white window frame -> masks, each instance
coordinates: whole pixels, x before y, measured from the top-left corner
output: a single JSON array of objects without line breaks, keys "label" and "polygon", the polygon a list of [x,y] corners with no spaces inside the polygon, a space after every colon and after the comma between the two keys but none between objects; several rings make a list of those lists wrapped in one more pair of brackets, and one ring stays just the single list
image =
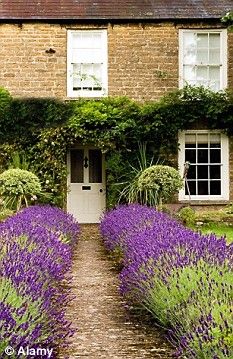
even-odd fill
[{"label": "white window frame", "polygon": [[[67,96],[72,98],[85,97],[102,97],[107,96],[108,82],[108,71],[107,67],[108,61],[107,38],[107,29],[100,29],[82,30],[78,29],[76,30],[68,30],[67,33]],[[78,32],[81,33],[101,33],[102,49],[102,54],[103,58],[102,65],[103,69],[102,86],[102,90],[96,90],[91,91],[85,90],[73,90],[73,79],[72,74],[73,70],[72,61],[72,53],[73,45],[72,47],[73,38],[73,34],[77,34]]]},{"label": "white window frame", "polygon": [[181,29],[183,30],[179,30],[179,88],[182,88],[189,83],[184,80],[183,66],[184,42],[184,34],[189,32],[190,33],[216,33],[220,34],[220,89],[218,90],[224,90],[227,86],[227,29]]},{"label": "white window frame", "polygon": [[180,173],[183,179],[184,170],[185,156],[185,134],[200,134],[217,133],[221,135],[221,164],[222,162],[221,171],[221,195],[192,195],[190,196],[185,194],[185,180],[184,182],[184,186],[179,192],[179,201],[185,201],[189,200],[194,201],[196,200],[201,201],[229,201],[229,140],[228,136],[224,134],[219,130],[189,130],[180,132],[178,137],[179,139],[178,164]]}]

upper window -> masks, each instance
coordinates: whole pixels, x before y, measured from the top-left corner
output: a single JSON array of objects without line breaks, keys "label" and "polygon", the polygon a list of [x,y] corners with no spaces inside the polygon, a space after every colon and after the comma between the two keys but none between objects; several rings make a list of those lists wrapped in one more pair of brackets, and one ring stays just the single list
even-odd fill
[{"label": "upper window", "polygon": [[67,93],[69,97],[97,97],[107,95],[107,30],[70,30],[68,33],[68,48],[67,52],[68,56]]},{"label": "upper window", "polygon": [[180,133],[179,140],[180,145],[179,158],[179,166],[181,171],[184,176],[184,187],[180,192],[180,199],[203,199],[207,200],[212,199],[222,199],[227,200],[229,196],[229,176],[228,137],[220,132],[210,131],[188,131]]},{"label": "upper window", "polygon": [[225,88],[227,85],[227,44],[226,37],[227,33],[226,30],[181,30],[180,35],[180,88],[188,84],[192,85],[208,87],[214,91],[218,91]]}]

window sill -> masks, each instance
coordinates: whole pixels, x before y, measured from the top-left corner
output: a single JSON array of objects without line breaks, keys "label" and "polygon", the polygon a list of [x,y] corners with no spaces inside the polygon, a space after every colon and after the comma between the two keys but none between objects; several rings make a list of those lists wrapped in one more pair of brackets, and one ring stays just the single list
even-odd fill
[{"label": "window sill", "polygon": [[64,99],[64,101],[73,101],[82,100],[80,99],[85,100],[83,99],[88,100],[100,100],[107,97],[109,95],[97,95],[95,96],[66,96]]},{"label": "window sill", "polygon": [[222,205],[226,204],[226,205],[230,203],[232,201],[228,200],[224,200],[226,199],[220,200],[211,200],[212,199],[208,200],[179,200],[179,203],[182,204],[189,204],[193,206],[206,205],[211,205],[209,206],[216,205]]}]

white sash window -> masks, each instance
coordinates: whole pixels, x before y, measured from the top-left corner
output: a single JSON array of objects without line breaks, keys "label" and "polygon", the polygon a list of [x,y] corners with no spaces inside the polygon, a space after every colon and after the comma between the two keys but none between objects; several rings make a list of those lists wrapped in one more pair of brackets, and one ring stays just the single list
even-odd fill
[{"label": "white sash window", "polygon": [[227,85],[227,31],[225,30],[181,30],[180,33],[180,86],[181,88],[187,84],[197,86],[201,85],[214,91],[218,91],[224,89]]},{"label": "white sash window", "polygon": [[188,164],[188,169],[184,181],[184,188],[180,191],[179,198],[181,200],[229,200],[229,152],[228,137],[220,132],[216,131],[188,131],[180,133],[179,138],[180,149],[179,152],[179,166],[182,177],[184,173],[185,164]]},{"label": "white sash window", "polygon": [[99,97],[107,95],[107,30],[70,30],[68,33],[68,62],[67,60],[68,68],[67,85],[69,97]]}]

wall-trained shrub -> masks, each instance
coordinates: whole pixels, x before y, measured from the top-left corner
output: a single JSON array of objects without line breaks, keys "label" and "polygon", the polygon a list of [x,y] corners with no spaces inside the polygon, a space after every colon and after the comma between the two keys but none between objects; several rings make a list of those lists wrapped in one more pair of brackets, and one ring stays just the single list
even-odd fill
[{"label": "wall-trained shrub", "polygon": [[0,224],[0,271],[1,275],[0,290],[0,356],[4,358],[4,352],[7,345],[15,349],[12,358],[18,358],[17,353],[21,347],[40,348],[47,348],[53,352],[51,358],[56,358],[58,347],[66,344],[67,339],[73,332],[64,314],[66,305],[70,299],[69,291],[61,284],[66,272],[70,269],[72,256],[72,248],[79,233],[79,227],[71,215],[67,214],[60,209],[49,206],[32,206],[24,209]]},{"label": "wall-trained shrub", "polygon": [[137,303],[148,309],[156,319],[158,323],[168,330],[170,339],[176,347],[176,356],[181,358],[198,359],[220,359],[233,357],[232,302],[233,298],[232,275],[233,245],[226,245],[225,238],[218,239],[215,235],[203,235],[186,228],[168,215],[151,208],[148,218],[143,215],[148,209],[143,206],[128,205],[130,206],[119,207],[107,213],[101,222],[101,230],[108,249],[113,249],[116,242],[122,250],[124,258],[124,266],[120,274],[120,286],[122,294],[132,303]]}]

